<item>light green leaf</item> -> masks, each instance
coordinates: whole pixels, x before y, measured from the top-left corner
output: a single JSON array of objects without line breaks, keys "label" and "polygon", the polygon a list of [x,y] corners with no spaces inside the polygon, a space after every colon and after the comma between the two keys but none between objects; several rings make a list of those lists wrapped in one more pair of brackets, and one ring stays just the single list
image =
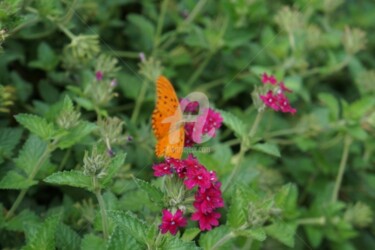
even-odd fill
[{"label": "light green leaf", "polygon": [[92,123],[84,121],[81,121],[78,125],[68,131],[67,135],[66,135],[59,139],[59,141],[57,145],[60,149],[63,149],[68,148],[75,144],[80,142],[85,136],[89,135],[92,131],[96,129],[96,125]]},{"label": "light green leaf", "polygon": [[106,249],[109,250],[127,250],[125,249],[134,250],[140,250],[145,249],[130,235],[121,227],[117,226],[112,234],[109,239]]},{"label": "light green leaf", "polygon": [[10,220],[6,222],[4,227],[8,230],[10,231],[23,232],[24,230],[24,225],[25,223],[33,225],[38,224],[39,220],[39,217],[33,212],[27,209],[24,210],[15,216],[10,219]]},{"label": "light green leaf", "polygon": [[277,145],[269,143],[258,143],[252,146],[251,145],[251,149],[264,153],[277,157],[279,157],[281,156]]},{"label": "light green leaf", "polygon": [[35,115],[29,114],[19,114],[15,116],[15,119],[22,125],[29,130],[29,131],[45,140],[50,140],[53,136],[55,131],[52,123],[47,122],[47,120],[41,117]]},{"label": "light green leaf", "polygon": [[[46,152],[47,148],[47,143],[43,141],[39,138],[37,136],[31,135],[30,136],[19,153],[18,157],[14,160],[16,166],[24,171],[28,175],[30,175],[35,167],[36,167],[40,164],[42,164],[42,169],[50,163],[46,160],[42,163],[41,159]],[[48,155],[44,158],[48,159]]]},{"label": "light green leaf", "polygon": [[58,249],[65,250],[79,250],[80,248],[81,243],[81,239],[79,235],[72,229],[68,226],[62,223],[59,223],[56,233],[56,246]]},{"label": "light green leaf", "polygon": [[320,93],[318,96],[319,100],[327,106],[331,114],[334,119],[338,119],[339,113],[339,99],[331,94],[327,93]]},{"label": "light green leaf", "polygon": [[265,227],[266,233],[270,236],[284,244],[289,247],[294,247],[295,242],[295,238],[297,226],[296,224],[292,223],[277,222],[269,226]]},{"label": "light green leaf", "polygon": [[274,199],[275,201],[275,205],[279,208],[288,213],[294,213],[297,207],[297,201],[298,193],[296,186],[293,184],[286,184],[277,192]]},{"label": "light green leaf", "polygon": [[267,237],[265,232],[263,228],[259,227],[260,228],[257,228],[245,230],[238,232],[238,236],[239,235],[252,238],[259,241],[264,241]]},{"label": "light green leaf", "polygon": [[[230,233],[230,229],[228,227],[224,226],[219,226],[219,227],[212,229],[214,230],[209,231],[201,236],[199,240],[199,245],[204,249],[213,249],[213,248],[222,238]],[[221,245],[221,249],[228,249],[226,245],[231,241],[229,239],[225,244]],[[233,238],[235,237],[233,234]]]},{"label": "light green leaf", "polygon": [[81,250],[101,250],[106,249],[106,243],[104,239],[100,237],[93,234],[89,234],[85,235],[81,242]]},{"label": "light green leaf", "polygon": [[22,249],[25,250],[44,250],[55,249],[55,238],[56,230],[58,223],[60,219],[60,216],[56,215],[47,218],[43,224],[41,226],[33,237],[28,238],[27,243],[27,245]]},{"label": "light green leaf", "polygon": [[108,215],[110,216],[117,225],[118,226],[122,228],[130,235],[139,243],[143,245],[145,245],[146,241],[146,237],[148,228],[148,225],[144,222],[140,220],[134,215],[129,212],[117,211],[109,211]]},{"label": "light green leaf", "polygon": [[1,179],[0,184],[0,189],[17,189],[21,190],[22,189],[26,189],[37,183],[37,181],[27,179],[26,177],[15,171],[10,171]]},{"label": "light green leaf", "polygon": [[199,250],[200,248],[195,245],[194,242],[188,242],[184,241],[177,237],[169,234],[165,234],[164,237],[162,245],[160,247],[161,250]]},{"label": "light green leaf", "polygon": [[363,117],[367,111],[368,111],[372,108],[373,109],[375,105],[375,100],[374,96],[366,96],[368,97],[363,97],[360,99],[350,104],[345,110],[345,117],[349,117],[352,119],[358,120],[359,119]]},{"label": "light green leaf", "polygon": [[150,200],[156,203],[161,204],[164,196],[161,190],[149,183],[145,181],[135,178],[134,179],[134,180],[140,188],[146,192]]},{"label": "light green leaf", "polygon": [[181,238],[182,240],[187,241],[191,241],[201,232],[199,228],[189,228],[185,230]]},{"label": "light green leaf", "polygon": [[66,185],[74,187],[84,188],[88,190],[91,190],[92,185],[92,181],[91,177],[84,175],[82,171],[75,170],[72,170],[68,171],[58,172],[51,175],[44,179],[45,182],[53,184],[62,185]]},{"label": "light green leaf", "polygon": [[246,223],[247,219],[246,216],[245,209],[247,209],[246,203],[247,203],[244,198],[244,197],[241,196],[241,192],[238,190],[236,190],[236,195],[232,197],[232,202],[229,208],[227,216],[227,223],[230,227],[235,228],[239,228]]},{"label": "light green leaf", "polygon": [[117,155],[111,160],[111,161],[107,169],[106,170],[106,176],[104,176],[104,178],[100,180],[101,185],[104,187],[108,185],[113,179],[113,178],[115,175],[123,165],[126,157],[126,153],[121,153]]},{"label": "light green leaf", "polygon": [[223,110],[219,110],[220,114],[222,115],[224,124],[230,128],[232,130],[233,130],[236,136],[241,139],[245,134],[245,126],[242,120],[241,120],[236,116],[228,112],[222,111]]}]

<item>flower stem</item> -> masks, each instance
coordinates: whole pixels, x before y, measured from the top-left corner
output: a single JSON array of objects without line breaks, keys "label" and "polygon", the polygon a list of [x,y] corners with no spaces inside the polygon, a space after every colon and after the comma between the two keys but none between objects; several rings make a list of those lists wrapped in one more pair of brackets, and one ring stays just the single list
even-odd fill
[{"label": "flower stem", "polygon": [[162,29],[166,12],[169,0],[163,0],[162,4],[161,5],[161,12],[158,19],[156,31],[154,41],[153,48],[153,52],[154,54],[156,50],[159,45],[160,41],[160,36],[162,32]]},{"label": "flower stem", "polygon": [[106,239],[109,237],[108,228],[108,221],[106,209],[105,204],[101,191],[100,187],[98,185],[96,176],[93,177],[93,182],[94,192],[98,201],[100,209],[102,223],[103,233],[104,238]]},{"label": "flower stem", "polygon": [[[29,175],[27,179],[29,181],[33,180],[36,175],[40,169],[41,167],[48,158],[50,153],[54,150],[54,146],[56,142],[51,143],[53,144],[48,145],[41,156],[38,161]],[[14,213],[17,209],[21,203],[29,188],[25,188],[20,192],[12,206],[8,212],[5,217],[5,219],[12,217]]]},{"label": "flower stem", "polygon": [[302,225],[300,224],[307,225],[325,225],[326,223],[326,219],[323,215],[322,217],[312,218],[303,218],[298,220],[297,223],[297,224]]},{"label": "flower stem", "polygon": [[141,89],[139,93],[139,96],[136,101],[135,107],[132,114],[131,119],[131,121],[134,125],[139,115],[140,109],[142,104],[144,100],[147,89],[147,82],[145,79],[142,84]]},{"label": "flower stem", "polygon": [[225,184],[224,184],[222,188],[222,192],[225,192],[234,177],[237,173],[243,160],[244,156],[246,152],[249,148],[250,144],[248,140],[254,136],[256,132],[260,122],[263,116],[263,111],[259,111],[261,112],[258,112],[254,122],[249,132],[249,134],[247,138],[245,135],[243,139],[242,137],[242,140],[240,148],[240,152],[239,152],[236,164],[233,169]]},{"label": "flower stem", "polygon": [[72,40],[74,40],[76,36],[69,30],[62,25],[60,24],[58,24],[59,29],[67,36]]},{"label": "flower stem", "polygon": [[214,53],[212,52],[211,51],[200,65],[199,67],[189,79],[187,83],[188,86],[192,85],[199,77],[202,73],[203,71],[206,67],[212,57]]},{"label": "flower stem", "polygon": [[348,135],[347,134],[344,140],[344,146],[341,161],[339,166],[339,170],[337,175],[331,201],[333,203],[337,201],[338,197],[339,190],[342,182],[343,175],[345,171],[347,161],[349,153],[350,146],[352,142],[352,138]]}]

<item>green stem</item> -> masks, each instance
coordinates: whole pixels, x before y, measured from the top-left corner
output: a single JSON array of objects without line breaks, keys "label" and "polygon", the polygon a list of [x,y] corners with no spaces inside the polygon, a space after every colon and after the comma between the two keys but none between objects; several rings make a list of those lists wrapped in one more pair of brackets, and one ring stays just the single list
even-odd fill
[{"label": "green stem", "polygon": [[94,176],[93,179],[93,185],[95,194],[99,204],[101,216],[102,223],[103,233],[104,238],[107,239],[109,236],[108,225],[108,221],[105,203],[102,195],[100,187],[98,185],[96,176]]},{"label": "green stem", "polygon": [[139,115],[140,109],[142,104],[144,100],[148,85],[146,80],[144,80],[142,84],[141,89],[139,95],[139,96],[136,101],[135,107],[132,114],[131,119],[131,121],[134,125]]},{"label": "green stem", "polygon": [[202,73],[205,68],[209,62],[212,57],[214,53],[212,52],[210,52],[205,59],[200,65],[199,67],[190,78],[187,83],[188,87],[189,86],[197,80]]},{"label": "green stem", "polygon": [[297,224],[302,225],[300,224],[307,225],[325,225],[326,223],[326,219],[323,215],[322,217],[312,218],[303,218],[298,220],[297,223]]},{"label": "green stem", "polygon": [[65,28],[66,27],[60,24],[58,24],[59,29],[67,36],[72,40],[74,40],[76,37],[69,29]]},{"label": "green stem", "polygon": [[207,0],[200,0],[196,5],[183,24],[183,25],[187,25],[186,26],[190,24],[202,10],[204,6],[207,2]]},{"label": "green stem", "polygon": [[63,158],[58,168],[58,171],[62,171],[66,163],[70,157],[71,153],[71,148],[69,148],[65,153]]},{"label": "green stem", "polygon": [[[54,150],[54,146],[56,143],[57,142],[53,142],[53,143],[47,146],[43,153],[34,167],[32,171],[29,175],[27,179],[29,181],[33,180],[36,175],[45,161],[48,157],[50,153]],[[28,190],[28,188],[24,189],[20,192],[12,206],[6,215],[5,218],[6,219],[10,218],[14,213],[17,209],[18,207],[21,203]]]},{"label": "green stem", "polygon": [[223,186],[222,189],[223,194],[225,191],[231,183],[233,178],[234,178],[238,171],[243,160],[244,156],[246,152],[250,146],[250,143],[248,143],[248,140],[252,138],[255,134],[258,128],[260,122],[263,116],[263,111],[259,111],[261,112],[258,112],[254,122],[249,132],[249,138],[247,137],[243,138],[241,143],[240,150],[239,154],[238,155],[237,162],[232,171],[226,182]]},{"label": "green stem", "polygon": [[106,50],[105,52],[106,54],[118,57],[131,58],[139,58],[139,54],[138,52],[128,51],[111,50]]},{"label": "green stem", "polygon": [[352,142],[352,138],[348,135],[347,134],[344,140],[344,146],[341,161],[339,166],[339,170],[337,175],[331,201],[333,203],[337,201],[338,197],[339,190],[341,185],[343,176],[345,171],[347,161],[349,153],[350,146]]},{"label": "green stem", "polygon": [[162,4],[161,5],[161,12],[158,19],[156,32],[155,35],[153,47],[153,55],[159,45],[160,41],[160,36],[162,32],[162,29],[166,12],[169,0],[163,0]]}]

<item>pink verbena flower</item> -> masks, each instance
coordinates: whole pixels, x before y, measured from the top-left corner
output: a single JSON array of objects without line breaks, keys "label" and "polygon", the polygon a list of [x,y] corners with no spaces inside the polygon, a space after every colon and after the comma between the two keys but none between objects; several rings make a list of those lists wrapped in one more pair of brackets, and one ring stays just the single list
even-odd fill
[{"label": "pink verbena flower", "polygon": [[103,72],[101,71],[97,71],[95,75],[97,81],[101,81],[103,78]]},{"label": "pink verbena flower", "polygon": [[267,73],[263,73],[262,78],[262,83],[265,84],[269,83],[273,85],[275,85],[277,83],[277,79],[272,75],[268,76],[270,75],[267,75]]},{"label": "pink verbena flower", "polygon": [[212,228],[212,226],[217,226],[219,225],[219,221],[217,220],[221,217],[220,213],[215,212],[207,213],[203,213],[200,209],[193,214],[192,215],[191,219],[194,221],[199,221],[199,224],[200,230],[204,231],[205,230],[211,230]]},{"label": "pink verbena flower", "polygon": [[280,109],[278,104],[278,100],[277,96],[275,96],[271,90],[269,91],[268,91],[266,95],[260,95],[260,97],[264,104],[272,109],[276,111],[279,111]]},{"label": "pink verbena flower", "polygon": [[[202,138],[205,134],[211,137],[216,137],[216,130],[220,128],[222,124],[223,120],[219,112],[217,112],[210,108],[204,108],[198,116],[194,122],[187,122],[184,127],[185,133],[185,140],[184,147],[192,147],[196,143],[201,143]],[[195,101],[191,102],[188,99],[184,98],[180,100],[180,106],[186,113],[195,114],[199,111],[199,103]]]},{"label": "pink verbena flower", "polygon": [[173,173],[170,164],[166,163],[161,163],[157,164],[154,164],[152,168],[153,168],[154,172],[154,176],[159,177],[166,175],[169,175]]},{"label": "pink verbena flower", "polygon": [[175,214],[174,215],[168,210],[165,209],[161,212],[163,213],[162,220],[162,224],[159,226],[163,234],[167,233],[168,231],[173,235],[175,235],[176,234],[179,227],[183,227],[186,226],[187,222],[187,220],[183,217],[183,213],[181,210],[177,210]]},{"label": "pink verbena flower", "polygon": [[286,95],[285,94],[286,92],[293,93],[291,92],[293,91],[286,87],[284,83],[282,82],[277,83],[277,81],[275,77],[271,75],[272,76],[268,76],[265,72],[262,76],[262,82],[265,83],[270,83],[276,86],[272,86],[270,91],[270,88],[266,88],[269,89],[265,95],[259,95],[260,98],[265,105],[270,108],[276,111],[280,111],[284,113],[289,113],[293,114],[297,111],[296,109],[291,107],[288,99]]},{"label": "pink verbena flower", "polygon": [[221,184],[222,183],[218,182],[216,183],[211,185],[211,187],[202,191],[202,189],[198,190],[200,191],[195,194],[195,199],[194,206],[197,210],[202,212],[205,213],[211,213],[214,209],[219,208],[224,206],[224,202],[222,196],[222,194],[220,188]]}]

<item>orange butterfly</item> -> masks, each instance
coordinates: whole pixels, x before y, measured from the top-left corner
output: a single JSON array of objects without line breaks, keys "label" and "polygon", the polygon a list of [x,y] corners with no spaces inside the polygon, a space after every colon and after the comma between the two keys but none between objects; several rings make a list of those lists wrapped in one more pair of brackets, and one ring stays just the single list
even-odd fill
[{"label": "orange butterfly", "polygon": [[182,113],[176,93],[170,81],[165,76],[160,76],[156,82],[156,90],[157,96],[156,105],[152,115],[152,128],[157,141],[155,152],[157,157],[169,157],[177,159],[181,158],[184,145],[184,140],[185,134],[182,119],[183,118]]}]

